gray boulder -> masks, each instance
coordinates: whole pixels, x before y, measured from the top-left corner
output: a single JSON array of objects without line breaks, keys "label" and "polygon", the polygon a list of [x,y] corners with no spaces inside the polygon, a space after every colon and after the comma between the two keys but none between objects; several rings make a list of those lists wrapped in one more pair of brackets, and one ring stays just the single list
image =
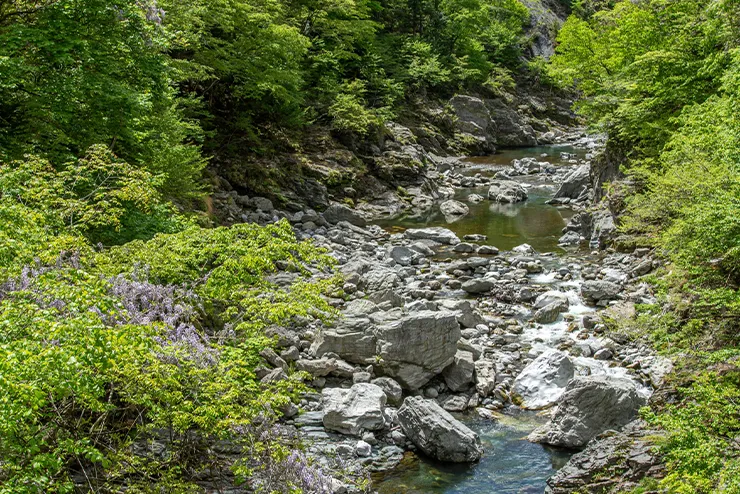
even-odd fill
[{"label": "gray boulder", "polygon": [[607,430],[618,430],[636,417],[638,411],[647,401],[638,393],[634,383],[626,379],[607,376],[577,377],[570,381],[550,421],[530,434],[529,439],[534,442],[543,443],[561,447],[576,448],[585,446],[592,438]]},{"label": "gray boulder", "polygon": [[368,318],[361,317],[344,319],[339,322],[339,326],[335,328],[324,328],[317,336],[310,350],[313,356],[320,357],[329,352],[336,354],[350,362],[361,364],[373,364],[376,353],[376,338],[372,331],[368,330],[371,324]]},{"label": "gray boulder", "polygon": [[464,95],[456,95],[450,101],[450,105],[455,113],[457,131],[467,138],[468,144],[472,152],[479,153],[492,153],[495,149],[495,144],[496,124],[492,119],[490,113],[483,100],[472,96]]},{"label": "gray boulder", "polygon": [[409,266],[416,263],[419,258],[420,260],[423,256],[417,251],[405,246],[389,246],[386,253],[386,257],[394,260],[394,261],[402,266]]},{"label": "gray boulder", "polygon": [[426,455],[438,461],[460,463],[477,461],[482,457],[483,451],[478,435],[456,419],[434,401],[424,399],[420,397],[407,397],[398,412],[398,420],[406,436]]},{"label": "gray boulder", "polygon": [[462,285],[462,289],[466,292],[471,294],[475,294],[484,293],[490,291],[495,285],[495,280],[491,279],[479,278],[475,278],[465,281]]},{"label": "gray boulder", "polygon": [[531,409],[541,409],[555,404],[564,392],[569,381],[574,375],[574,367],[572,361],[565,353],[558,351],[548,351],[539,356],[521,371],[514,381],[512,392],[514,398],[522,408]]},{"label": "gray boulder", "polygon": [[612,300],[616,298],[621,291],[621,287],[617,284],[612,282],[601,280],[591,280],[583,283],[581,287],[581,293],[584,298],[597,302],[604,300]]},{"label": "gray boulder", "polygon": [[326,429],[350,435],[358,435],[364,430],[381,430],[386,426],[383,410],[386,403],[386,395],[380,387],[370,383],[358,383],[348,389],[334,388],[327,388],[322,391],[322,400],[324,408],[323,424]]},{"label": "gray boulder", "polygon": [[533,320],[538,323],[543,324],[547,324],[552,323],[556,321],[560,313],[568,309],[566,305],[564,309],[564,307],[561,303],[557,302],[553,302],[541,308],[536,311],[533,316]]},{"label": "gray boulder", "polygon": [[456,392],[466,391],[474,381],[475,368],[473,354],[467,351],[458,350],[454,358],[454,362],[444,369],[443,376],[446,384],[451,391]]},{"label": "gray boulder", "polygon": [[564,180],[555,194],[554,198],[565,198],[576,199],[583,193],[584,188],[588,187],[590,183],[589,179],[590,169],[590,165],[585,164],[577,167],[565,176]]},{"label": "gray boulder", "polygon": [[353,210],[346,206],[341,204],[331,204],[323,213],[324,219],[331,224],[336,224],[342,221],[346,221],[353,225],[363,227],[367,225],[365,219]]},{"label": "gray boulder", "polygon": [[491,392],[495,389],[496,381],[496,368],[495,363],[491,360],[486,360],[480,359],[475,362],[475,370],[476,390],[480,396],[485,397],[489,396]]},{"label": "gray boulder", "polygon": [[428,227],[430,228],[411,229],[405,230],[405,236],[410,239],[417,240],[428,239],[442,244],[455,245],[461,242],[455,233],[448,229],[440,227]]},{"label": "gray boulder", "polygon": [[446,311],[419,311],[378,327],[377,332],[377,353],[379,364],[385,374],[397,380],[405,389],[417,390],[452,363],[457,351],[457,342],[461,337],[460,327],[454,312]]},{"label": "gray boulder", "polygon": [[394,380],[388,377],[379,377],[371,381],[371,383],[380,387],[386,395],[388,404],[395,406],[397,406],[401,404],[403,396],[403,391],[400,385]]},{"label": "gray boulder", "polygon": [[468,214],[470,210],[468,206],[461,202],[454,200],[448,200],[440,204],[440,210],[444,216],[463,216]]},{"label": "gray boulder", "polygon": [[491,183],[488,193],[489,200],[501,203],[515,203],[525,201],[528,197],[525,188],[517,182],[509,180],[494,180]]}]

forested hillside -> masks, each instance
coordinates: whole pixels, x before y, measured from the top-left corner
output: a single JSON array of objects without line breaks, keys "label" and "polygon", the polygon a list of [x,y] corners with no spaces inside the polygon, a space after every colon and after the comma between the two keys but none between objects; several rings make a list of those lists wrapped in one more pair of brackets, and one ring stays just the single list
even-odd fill
[{"label": "forested hillside", "polygon": [[659,485],[671,492],[739,492],[737,435],[740,430],[738,349],[740,324],[740,109],[740,5],[735,1],[651,0],[636,2],[582,2],[558,33],[559,47],[551,65],[551,74],[564,84],[573,84],[583,93],[578,106],[594,125],[608,132],[610,155],[619,162],[632,183],[610,191],[611,198],[623,211],[621,231],[642,245],[656,247],[671,263],[653,280],[662,297],[658,305],[641,307],[636,322],[617,322],[618,330],[649,336],[657,347],[676,357],[680,367],[671,391],[645,415],[669,433],[661,445],[667,459],[668,475]]}]

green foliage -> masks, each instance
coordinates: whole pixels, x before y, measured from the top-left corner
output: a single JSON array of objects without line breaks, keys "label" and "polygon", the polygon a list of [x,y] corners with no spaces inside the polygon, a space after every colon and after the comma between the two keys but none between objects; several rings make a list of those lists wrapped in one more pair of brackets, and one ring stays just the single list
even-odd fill
[{"label": "green foliage", "polygon": [[736,366],[727,371],[705,371],[698,375],[690,386],[680,389],[683,399],[677,404],[669,404],[659,415],[646,410],[644,416],[650,423],[667,431],[666,437],[660,440],[659,446],[667,461],[668,473],[659,486],[671,492],[690,494],[719,492],[740,493],[740,460],[737,454],[737,437],[740,432],[740,373]]},{"label": "green foliage", "polygon": [[363,135],[374,129],[377,130],[385,122],[381,116],[384,109],[375,110],[367,108],[364,96],[365,92],[365,85],[363,81],[359,80],[354,80],[343,85],[342,90],[337,94],[333,103],[329,108],[328,112],[332,120],[332,127],[341,131],[348,131]]},{"label": "green foliage", "polygon": [[[187,482],[187,473],[218,463],[206,443],[215,438],[245,441],[245,447],[260,449],[260,439],[236,432],[249,427],[266,406],[277,411],[301,388],[299,375],[276,383],[260,383],[253,371],[261,362],[260,351],[272,342],[263,334],[267,325],[287,323],[295,316],[331,317],[332,311],[320,295],[332,285],[332,278],[316,282],[305,279],[311,264],[318,268],[330,266],[330,260],[309,244],[296,242],[289,225],[285,222],[268,227],[246,225],[210,230],[197,229],[141,241],[60,264],[54,269],[25,270],[0,288],[0,374],[5,395],[0,402],[0,440],[2,492],[69,492],[72,488],[70,473],[84,474],[94,489],[107,489],[121,482],[167,490],[177,483]],[[132,446],[160,436],[166,431],[169,447],[163,456],[136,453]],[[288,290],[271,284],[268,277],[279,266],[297,271],[298,277]]]},{"label": "green foliage", "polygon": [[632,335],[649,337],[657,348],[669,354],[682,353],[677,360],[681,375],[690,376],[670,403],[657,403],[644,415],[653,425],[663,429],[666,437],[659,442],[667,464],[667,474],[660,487],[674,493],[740,492],[737,437],[740,432],[740,373],[735,366],[740,342],[740,100],[740,31],[737,24],[740,5],[737,1],[651,0],[643,2],[621,1],[608,8],[605,2],[577,2],[577,13],[564,24],[550,72],[560,83],[574,85],[584,94],[579,108],[598,126],[631,149],[624,167],[636,184],[638,192],[627,198],[622,228],[625,233],[647,239],[667,261],[667,271],[651,278],[660,303],[641,307],[636,321],[614,323],[632,330]]},{"label": "green foliage", "polygon": [[165,191],[179,197],[188,197],[197,193],[199,174],[205,163],[197,145],[190,143],[200,135],[199,128],[181,117],[177,99],[170,85],[171,79],[168,58],[162,53],[166,45],[166,38],[157,23],[148,19],[147,7],[133,0],[125,0],[114,5],[102,0],[60,0],[52,2],[5,2],[0,24],[0,117],[0,161],[19,159],[25,154],[35,154],[57,165],[81,157],[91,145],[105,143],[123,159],[134,166],[171,178]]}]

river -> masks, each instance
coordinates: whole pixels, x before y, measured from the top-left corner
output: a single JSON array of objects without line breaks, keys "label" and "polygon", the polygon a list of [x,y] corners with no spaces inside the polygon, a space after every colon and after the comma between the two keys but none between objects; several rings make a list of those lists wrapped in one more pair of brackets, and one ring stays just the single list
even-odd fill
[{"label": "river", "polygon": [[[481,461],[472,465],[445,465],[408,452],[400,466],[375,478],[374,486],[380,494],[423,493],[427,494],[540,493],[544,491],[547,478],[563,465],[573,452],[548,447],[526,441],[527,434],[547,419],[542,414],[522,410],[512,405],[496,414],[496,420],[481,419],[476,414],[457,416],[479,434],[486,451]],[[469,234],[483,234],[488,236],[486,243],[507,251],[523,243],[529,243],[552,268],[567,265],[574,269],[573,280],[564,282],[549,275],[533,275],[531,281],[565,291],[571,301],[569,313],[574,316],[594,311],[582,302],[579,292],[578,256],[557,246],[563,228],[573,212],[570,208],[550,206],[545,202],[553,196],[557,185],[542,175],[528,175],[516,179],[528,185],[528,201],[516,204],[499,204],[485,200],[477,204],[469,204],[465,199],[472,193],[486,196],[487,188],[456,189],[455,199],[468,203],[471,213],[455,221],[447,221],[437,208],[420,215],[383,220],[377,223],[390,232],[429,226],[441,226],[451,229],[461,238]],[[493,156],[470,159],[463,174],[490,176],[510,165],[513,159],[532,156],[557,166],[572,164],[572,156],[561,159],[562,151],[583,159],[587,151],[567,146],[548,146],[505,150]],[[520,339],[538,350],[553,348],[566,334],[567,322],[561,319],[551,324],[527,327]],[[610,369],[591,358],[580,357],[575,360],[582,372],[624,374],[621,369]],[[523,321],[529,312],[523,310],[520,316]]]}]

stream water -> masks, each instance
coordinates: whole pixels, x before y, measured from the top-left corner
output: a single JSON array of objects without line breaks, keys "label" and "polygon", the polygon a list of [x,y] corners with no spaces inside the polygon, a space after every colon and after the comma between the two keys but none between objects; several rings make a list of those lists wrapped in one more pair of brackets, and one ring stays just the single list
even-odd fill
[{"label": "stream water", "polygon": [[[509,250],[523,243],[527,243],[540,252],[551,252],[559,250],[557,244],[563,228],[573,212],[567,207],[557,207],[545,204],[553,195],[557,186],[538,175],[517,177],[518,180],[531,186],[528,191],[529,196],[527,201],[514,204],[501,204],[485,200],[477,204],[471,204],[466,200],[469,195],[476,194],[486,197],[488,187],[457,189],[454,199],[467,203],[471,213],[452,222],[448,222],[437,206],[418,216],[409,216],[378,221],[377,224],[389,230],[435,226],[443,226],[452,230],[461,238],[468,234],[484,234],[488,236],[487,243],[503,250]],[[567,146],[540,147],[505,150],[492,156],[472,158],[468,160],[468,167],[463,170],[463,174],[474,175],[491,176],[510,165],[512,160],[527,157],[534,157],[548,161],[557,166],[567,164],[565,160],[560,160],[560,152],[566,152],[582,158],[587,151]]]},{"label": "stream water", "polygon": [[[422,493],[428,494],[539,493],[544,491],[546,479],[566,463],[572,453],[531,443],[526,440],[526,435],[546,419],[533,412],[527,412],[512,406],[500,413],[496,421],[484,420],[472,415],[459,417],[480,436],[486,452],[479,463],[472,465],[445,465],[408,453],[400,466],[376,479],[374,487],[381,494]],[[568,208],[549,206],[546,202],[554,193],[556,185],[537,175],[516,178],[531,185],[527,202],[511,205],[502,205],[485,200],[478,204],[471,204],[464,200],[470,193],[486,196],[487,188],[458,189],[455,198],[470,205],[470,214],[449,223],[436,207],[422,216],[397,218],[377,223],[388,230],[394,231],[425,226],[441,226],[451,229],[461,238],[467,234],[484,234],[488,236],[486,243],[507,251],[523,243],[531,244],[539,253],[553,253],[550,263],[554,266],[568,264],[570,258],[562,257],[565,252],[556,245],[562,229],[573,212]],[[531,156],[548,161],[557,166],[567,164],[559,158],[561,152],[573,153],[581,159],[586,151],[565,146],[547,146],[503,151],[493,156],[469,160],[469,166],[463,173],[490,176],[510,164],[513,159]],[[521,339],[542,350],[553,347],[558,338],[566,337],[566,324],[563,320],[537,328],[527,328]],[[532,282],[563,288],[571,300],[570,313],[575,315],[593,311],[583,304],[578,293],[579,282],[574,281],[568,286],[549,275],[533,276]],[[578,358],[573,362],[590,373],[614,372],[592,359]]]}]

